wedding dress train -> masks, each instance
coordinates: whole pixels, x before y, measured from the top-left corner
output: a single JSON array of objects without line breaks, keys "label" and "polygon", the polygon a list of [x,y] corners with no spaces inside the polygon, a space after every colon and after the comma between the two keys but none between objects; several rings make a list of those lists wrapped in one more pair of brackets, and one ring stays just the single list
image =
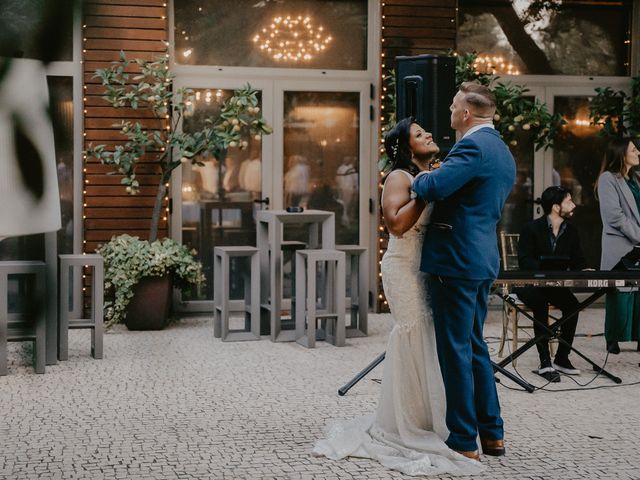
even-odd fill
[{"label": "wedding dress train", "polygon": [[316,443],[312,454],[336,460],[350,456],[375,459],[387,468],[396,470],[408,475],[470,475],[482,471],[482,465],[451,450],[444,442],[448,435],[445,420],[445,393],[437,356],[434,330],[428,296],[422,274],[419,270],[420,253],[429,212],[428,207],[414,226],[400,238],[391,236],[382,263],[383,286],[395,323],[388,340],[380,396],[376,413],[347,420],[334,420],[327,425],[325,438]]}]

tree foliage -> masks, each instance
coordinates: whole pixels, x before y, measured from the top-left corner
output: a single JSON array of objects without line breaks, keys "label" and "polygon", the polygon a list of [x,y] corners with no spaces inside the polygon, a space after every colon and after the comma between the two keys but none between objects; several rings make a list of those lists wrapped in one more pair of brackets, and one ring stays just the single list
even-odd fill
[{"label": "tree foliage", "polygon": [[[128,193],[136,194],[140,187],[136,174],[136,168],[142,158],[152,158],[162,169],[153,213],[150,240],[156,240],[162,202],[172,171],[186,161],[196,165],[203,165],[201,160],[203,156],[213,155],[220,161],[224,159],[227,149],[231,147],[246,148],[248,136],[269,134],[273,131],[261,115],[256,91],[249,85],[234,91],[234,95],[224,102],[219,117],[205,119],[203,127],[199,130],[187,132],[178,128],[181,121],[193,108],[195,97],[193,90],[186,88],[173,89],[174,75],[170,72],[166,56],[152,61],[138,59],[130,60],[121,51],[120,58],[107,68],[96,70],[96,77],[100,78],[105,89],[104,99],[114,108],[145,109],[152,112],[157,121],[156,128],[145,127],[139,122],[124,120],[113,125],[119,129],[125,140],[110,151],[105,145],[90,146],[86,154],[114,167],[115,172],[123,176],[121,181]],[[139,73],[128,73],[132,64],[138,65]],[[168,124],[163,129],[160,124]]]}]

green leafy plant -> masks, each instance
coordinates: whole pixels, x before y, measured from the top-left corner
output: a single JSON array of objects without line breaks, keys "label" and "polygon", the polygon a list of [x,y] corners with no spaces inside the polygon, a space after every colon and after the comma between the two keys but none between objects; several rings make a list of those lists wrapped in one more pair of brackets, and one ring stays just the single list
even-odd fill
[{"label": "green leafy plant", "polygon": [[591,115],[591,125],[601,125],[600,135],[609,136],[622,136],[629,135],[633,137],[640,137],[640,75],[631,78],[631,95],[629,95],[623,90],[614,90],[610,87],[600,87],[595,89],[596,95],[593,99],[590,105]]},{"label": "green leafy plant", "polygon": [[119,236],[115,236],[107,243],[100,247],[97,252],[104,257],[105,267],[105,290],[113,295],[113,300],[105,301],[105,316],[107,328],[123,321],[126,316],[126,309],[133,296],[133,290],[136,284],[144,277],[157,277],[169,274],[173,285],[182,289],[183,293],[187,293],[192,286],[202,286],[205,280],[201,264],[194,259],[194,252],[170,239],[158,240],[151,242],[124,234]]},{"label": "green leafy plant", "polygon": [[475,81],[491,88],[496,97],[496,114],[494,118],[494,126],[500,133],[504,141],[513,148],[517,145],[517,138],[522,131],[529,132],[532,137],[535,150],[552,148],[561,126],[566,123],[559,113],[551,114],[546,104],[532,97],[528,88],[509,82],[497,82],[501,77],[476,71],[474,67],[478,55],[477,51],[456,56],[456,83],[458,87],[465,81]]},{"label": "green leafy plant", "polygon": [[546,149],[553,147],[554,142],[562,125],[566,123],[560,114],[551,114],[548,110],[546,104],[536,99],[532,99],[527,95],[529,91],[526,87],[507,83],[498,83],[492,88],[496,97],[497,107],[494,122],[495,127],[500,133],[504,141],[511,146],[517,146],[517,135],[522,131],[527,131],[531,133],[535,150]]},{"label": "green leafy plant", "polygon": [[[224,102],[219,117],[205,119],[203,128],[189,133],[176,128],[195,102],[195,95],[192,89],[180,88],[174,91],[172,87],[174,75],[170,72],[166,56],[153,61],[136,59],[129,61],[121,51],[119,60],[112,63],[110,67],[97,70],[95,77],[100,78],[105,89],[104,99],[114,108],[145,109],[153,113],[155,128],[145,127],[139,123],[126,120],[114,124],[126,140],[110,151],[104,145],[90,146],[86,154],[114,167],[115,173],[123,175],[121,182],[129,193],[136,194],[140,186],[136,176],[136,167],[142,158],[154,160],[160,167],[161,172],[152,217],[149,239],[153,242],[157,237],[162,203],[172,171],[186,162],[202,166],[202,156],[213,155],[222,163],[229,147],[247,148],[247,136],[269,134],[273,131],[261,115],[256,91],[248,85],[244,88],[235,90],[233,95]],[[128,73],[135,65],[140,73]]]}]

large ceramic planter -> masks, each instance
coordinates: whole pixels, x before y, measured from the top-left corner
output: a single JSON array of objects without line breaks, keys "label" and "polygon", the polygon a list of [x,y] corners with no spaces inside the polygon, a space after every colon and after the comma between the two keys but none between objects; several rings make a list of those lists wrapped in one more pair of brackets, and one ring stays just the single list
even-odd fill
[{"label": "large ceramic planter", "polygon": [[127,307],[126,312],[125,324],[129,330],[159,330],[164,328],[167,324],[171,310],[172,290],[171,278],[166,274],[164,277],[144,277],[140,281],[134,288],[134,296]]}]

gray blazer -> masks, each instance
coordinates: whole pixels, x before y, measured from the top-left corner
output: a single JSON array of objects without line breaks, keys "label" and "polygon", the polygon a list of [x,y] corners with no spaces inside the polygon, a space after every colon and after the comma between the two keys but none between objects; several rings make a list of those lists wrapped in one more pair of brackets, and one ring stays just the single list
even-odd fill
[{"label": "gray blazer", "polygon": [[[625,180],[621,175],[603,171],[598,180],[598,193],[600,204],[600,212],[603,224],[602,239],[601,270],[611,270],[625,254],[632,250],[635,245],[640,243],[640,213],[632,193]],[[635,173],[635,180],[640,179]]]}]

